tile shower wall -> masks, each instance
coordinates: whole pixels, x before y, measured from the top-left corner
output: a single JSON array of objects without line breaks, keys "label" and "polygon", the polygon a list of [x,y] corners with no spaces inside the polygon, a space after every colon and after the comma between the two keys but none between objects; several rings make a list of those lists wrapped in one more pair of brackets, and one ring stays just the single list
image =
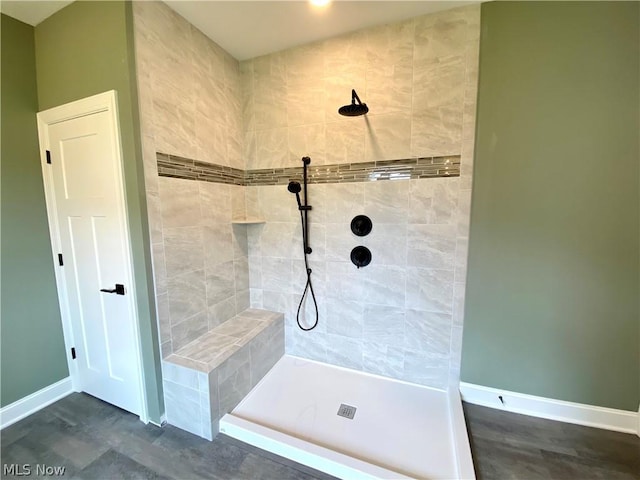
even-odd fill
[{"label": "tile shower wall", "polygon": [[[157,2],[134,2],[137,65],[147,191],[161,338],[164,356],[250,304],[286,313],[287,352],[441,388],[459,376],[474,134],[479,30],[479,6],[466,7],[363,31],[239,63],[165,5]],[[241,186],[157,177],[156,151],[243,170],[300,166],[300,156],[309,155],[315,165],[367,162],[404,158],[460,155],[460,177],[318,185],[310,186],[312,266],[320,305],[321,322],[316,330],[305,334],[295,328],[295,311],[304,282],[299,221],[293,196],[282,186]],[[349,102],[352,87],[372,109],[367,117],[345,118],[337,115],[337,107]],[[351,235],[348,226],[353,215],[366,213],[375,221],[372,235],[362,239]],[[373,250],[373,264],[359,271],[347,260],[351,249],[361,243]],[[265,225],[230,227],[230,218],[246,214],[265,217]]]},{"label": "tile shower wall", "polygon": [[158,151],[240,169],[245,168],[242,153],[242,122],[239,66],[238,62],[162,2],[133,2],[136,62],[139,93],[147,201],[150,221],[159,328],[163,358],[249,306],[246,229],[231,227],[231,220],[234,210],[245,212],[243,187],[158,177],[155,155]]},{"label": "tile shower wall", "polygon": [[[267,224],[248,226],[251,306],[285,312],[287,353],[436,387],[457,381],[459,373],[468,236],[475,115],[479,30],[479,6],[471,6],[370,29],[240,63],[243,99],[244,153],[248,170],[300,166],[300,157],[309,155],[314,165],[363,162],[410,157],[461,155],[461,177],[315,185],[309,186],[311,266],[320,310],[320,323],[313,332],[301,332],[295,325],[297,305],[305,283],[299,217],[294,198],[283,186],[250,186],[246,188],[247,213],[265,218]],[[336,108],[349,102],[352,87],[371,110],[366,117],[342,118]],[[350,233],[349,222],[357,213],[371,216],[375,228],[368,237],[360,238]],[[350,250],[359,243],[370,247],[373,257],[371,265],[358,271],[349,261]]]}]

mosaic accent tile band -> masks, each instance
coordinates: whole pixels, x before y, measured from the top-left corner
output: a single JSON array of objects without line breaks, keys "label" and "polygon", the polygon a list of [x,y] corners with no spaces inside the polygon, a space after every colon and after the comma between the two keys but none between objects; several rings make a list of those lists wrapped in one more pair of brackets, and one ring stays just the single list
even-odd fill
[{"label": "mosaic accent tile band", "polygon": [[[308,169],[308,183],[342,183],[408,179],[419,179],[439,177],[458,177],[460,173],[460,155],[417,158],[314,166],[312,162]],[[302,167],[294,167],[248,170],[247,171],[158,152],[157,157],[158,174],[161,176],[246,186],[286,185],[290,180],[302,180]]]},{"label": "mosaic accent tile band", "polygon": [[158,152],[156,153],[158,172],[159,176],[196,180],[245,186],[245,179],[246,173],[242,170],[215,164],[212,164],[174,155],[170,155]]}]

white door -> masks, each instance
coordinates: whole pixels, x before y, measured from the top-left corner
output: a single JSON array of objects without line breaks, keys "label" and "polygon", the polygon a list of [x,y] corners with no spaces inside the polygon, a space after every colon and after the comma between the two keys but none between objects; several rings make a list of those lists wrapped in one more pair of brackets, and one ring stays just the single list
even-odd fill
[{"label": "white door", "polygon": [[38,114],[41,147],[43,151],[43,169],[61,311],[68,330],[64,337],[71,355],[70,366],[75,388],[141,416],[143,410],[142,375],[127,221],[122,176],[121,153],[114,91],[103,94],[42,112]]}]

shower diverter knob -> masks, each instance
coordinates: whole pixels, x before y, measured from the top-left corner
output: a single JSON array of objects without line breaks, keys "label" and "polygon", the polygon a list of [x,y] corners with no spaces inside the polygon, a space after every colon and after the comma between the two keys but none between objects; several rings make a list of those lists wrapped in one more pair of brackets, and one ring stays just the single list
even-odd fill
[{"label": "shower diverter knob", "polygon": [[372,230],[372,222],[370,218],[365,215],[358,215],[352,219],[350,226],[351,230],[355,235],[360,236],[365,236],[369,234]]},{"label": "shower diverter knob", "polygon": [[367,266],[371,262],[372,256],[370,251],[367,247],[363,246],[356,246],[351,252],[350,258],[353,264],[358,268]]}]

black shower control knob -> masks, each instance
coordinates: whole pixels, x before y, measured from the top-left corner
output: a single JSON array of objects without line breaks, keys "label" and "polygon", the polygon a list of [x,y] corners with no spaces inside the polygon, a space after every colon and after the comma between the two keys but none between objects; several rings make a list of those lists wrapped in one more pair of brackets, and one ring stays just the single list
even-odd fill
[{"label": "black shower control knob", "polygon": [[372,222],[368,216],[364,215],[358,215],[352,219],[350,228],[353,233],[358,236],[365,236],[369,234],[372,230]]},{"label": "black shower control knob", "polygon": [[370,264],[372,257],[370,250],[364,246],[356,246],[351,252],[350,258],[353,264],[358,268],[364,267]]}]

